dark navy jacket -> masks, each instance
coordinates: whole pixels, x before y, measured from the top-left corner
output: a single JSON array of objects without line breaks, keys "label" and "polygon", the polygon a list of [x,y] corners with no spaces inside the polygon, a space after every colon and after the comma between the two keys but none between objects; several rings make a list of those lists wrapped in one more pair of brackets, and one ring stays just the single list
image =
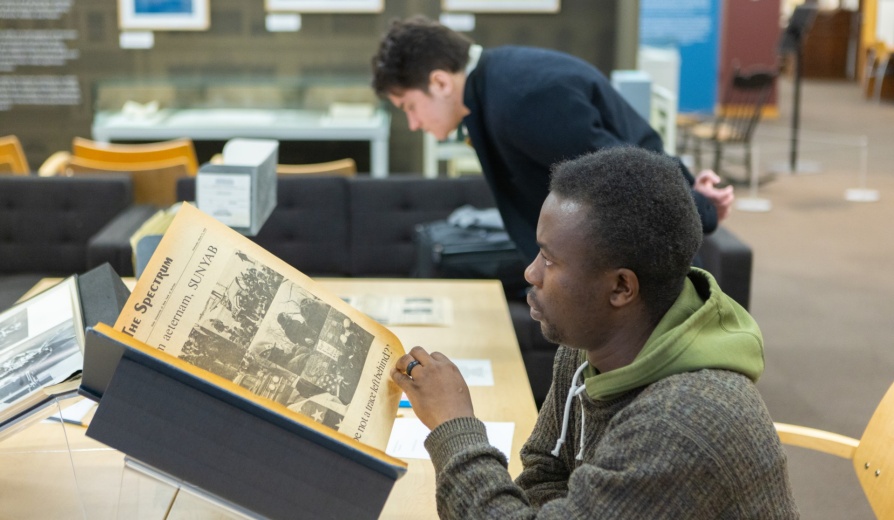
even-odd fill
[{"label": "dark navy jacket", "polygon": [[[536,227],[540,209],[548,193],[549,169],[552,164],[609,146],[634,145],[663,153],[662,141],[658,135],[615,90],[605,76],[591,64],[570,55],[544,49],[509,46],[484,50],[476,67],[467,78],[464,94],[464,103],[471,113],[463,120],[508,232],[529,262],[540,251],[536,243]],[[716,211],[712,203],[700,194],[693,192],[705,232],[712,232],[717,226]],[[695,180],[681,163],[681,171],[691,185]]]}]

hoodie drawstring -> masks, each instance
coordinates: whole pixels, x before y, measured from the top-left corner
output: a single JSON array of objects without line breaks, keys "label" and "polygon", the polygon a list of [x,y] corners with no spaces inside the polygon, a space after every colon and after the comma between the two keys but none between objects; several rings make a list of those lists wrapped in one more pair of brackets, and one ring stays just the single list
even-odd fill
[{"label": "hoodie drawstring", "polygon": [[[575,372],[569,390],[564,410],[561,434],[552,453],[553,456],[558,457],[562,446],[566,439],[567,431],[572,400],[576,396],[580,396],[581,402],[581,410],[583,409],[583,399],[582,395],[586,388],[583,382],[578,383],[583,371],[589,363],[585,361]],[[579,451],[575,458],[582,461],[584,442],[584,416],[583,411],[581,411],[581,423],[580,446]]]}]

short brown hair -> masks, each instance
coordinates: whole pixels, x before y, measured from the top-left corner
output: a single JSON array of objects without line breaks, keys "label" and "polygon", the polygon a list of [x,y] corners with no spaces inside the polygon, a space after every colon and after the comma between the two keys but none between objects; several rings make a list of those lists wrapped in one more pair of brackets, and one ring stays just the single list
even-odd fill
[{"label": "short brown hair", "polygon": [[454,74],[464,69],[468,61],[468,55],[472,40],[440,24],[422,16],[415,16],[402,20],[394,20],[388,31],[381,40],[378,51],[372,58],[373,81],[372,86],[378,96],[383,97],[393,93],[400,93],[406,90],[417,89],[428,92],[429,77],[432,71],[440,69]]}]

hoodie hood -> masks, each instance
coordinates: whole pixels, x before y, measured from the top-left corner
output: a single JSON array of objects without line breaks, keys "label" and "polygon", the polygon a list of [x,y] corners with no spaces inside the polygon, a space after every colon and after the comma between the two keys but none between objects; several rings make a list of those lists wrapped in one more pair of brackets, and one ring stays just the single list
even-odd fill
[{"label": "hoodie hood", "polygon": [[605,400],[632,389],[647,385],[672,375],[704,369],[721,369],[741,373],[756,382],[764,370],[763,341],[758,325],[745,309],[721,291],[714,277],[702,269],[692,268],[685,282],[681,294],[658,324],[635,359],[630,365],[602,374],[588,364],[582,374],[585,379],[586,393],[594,400]]}]

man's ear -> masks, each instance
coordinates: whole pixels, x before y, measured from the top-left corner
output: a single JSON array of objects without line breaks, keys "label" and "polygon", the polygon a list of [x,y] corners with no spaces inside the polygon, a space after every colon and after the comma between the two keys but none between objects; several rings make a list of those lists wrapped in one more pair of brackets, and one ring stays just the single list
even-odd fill
[{"label": "man's ear", "polygon": [[454,86],[453,75],[445,70],[437,69],[430,73],[429,80],[429,92],[433,95],[442,96],[448,96],[453,93]]},{"label": "man's ear", "polygon": [[614,271],[613,276],[613,284],[610,296],[610,302],[614,307],[618,308],[626,306],[638,299],[640,290],[638,278],[634,272],[629,269],[623,268],[619,268]]}]

